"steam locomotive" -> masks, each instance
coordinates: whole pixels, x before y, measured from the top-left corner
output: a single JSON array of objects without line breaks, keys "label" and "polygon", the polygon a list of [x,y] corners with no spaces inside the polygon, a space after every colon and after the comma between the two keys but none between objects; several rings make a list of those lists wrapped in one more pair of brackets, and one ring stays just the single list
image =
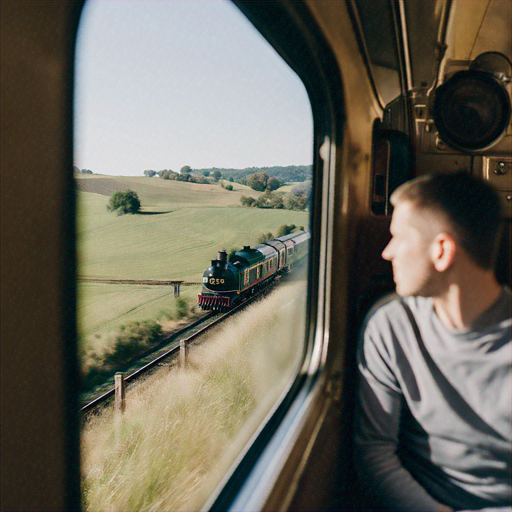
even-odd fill
[{"label": "steam locomotive", "polygon": [[234,254],[229,261],[225,250],[219,251],[217,259],[212,261],[210,267],[204,272],[202,293],[198,294],[198,304],[201,309],[220,311],[228,310],[252,294],[255,290],[260,289],[290,270],[295,265],[304,259],[308,252],[310,233],[306,231],[299,231],[264,243],[253,248],[245,246]]}]

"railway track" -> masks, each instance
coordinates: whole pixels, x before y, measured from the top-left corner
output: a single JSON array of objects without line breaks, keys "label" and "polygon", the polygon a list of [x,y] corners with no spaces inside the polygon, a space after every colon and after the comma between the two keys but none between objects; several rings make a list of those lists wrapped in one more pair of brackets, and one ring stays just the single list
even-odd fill
[{"label": "railway track", "polygon": [[[161,366],[166,365],[178,357],[180,350],[180,344],[184,343],[188,345],[192,344],[209,330],[219,325],[228,318],[236,314],[245,308],[257,299],[267,294],[274,286],[270,285],[229,311],[221,314],[212,312],[205,317],[191,325],[169,336],[167,340],[163,340],[162,344],[172,338],[174,339],[170,344],[170,348],[161,353],[161,351],[153,351],[154,357],[148,362],[125,377],[126,386],[128,387],[138,380],[149,375],[150,372],[157,371]],[[115,387],[112,388],[84,405],[80,409],[80,413],[85,416],[97,411],[108,403],[115,396]],[[186,338],[185,334],[197,327],[201,327],[197,331],[187,337]],[[206,323],[206,325],[200,325]]]}]

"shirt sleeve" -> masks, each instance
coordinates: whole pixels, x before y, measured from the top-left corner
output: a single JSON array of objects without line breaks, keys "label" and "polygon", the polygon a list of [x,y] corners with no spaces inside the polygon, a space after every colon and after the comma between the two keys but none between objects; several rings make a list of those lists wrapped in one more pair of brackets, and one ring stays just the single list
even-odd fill
[{"label": "shirt sleeve", "polygon": [[355,420],[355,442],[356,464],[360,479],[374,502],[375,508],[400,511],[435,511],[440,505],[412,476],[402,465],[397,453],[401,411],[404,406],[404,398],[394,371],[393,357],[390,347],[386,345],[374,318],[370,320],[366,327],[358,348],[357,360],[359,377]]}]

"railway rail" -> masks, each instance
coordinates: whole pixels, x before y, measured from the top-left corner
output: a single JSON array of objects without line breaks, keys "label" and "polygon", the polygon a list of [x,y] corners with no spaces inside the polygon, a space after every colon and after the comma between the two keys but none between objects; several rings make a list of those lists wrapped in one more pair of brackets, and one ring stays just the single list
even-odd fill
[{"label": "railway rail", "polygon": [[[274,287],[271,285],[256,293],[245,301],[227,312],[221,314],[213,312],[209,314],[193,324],[169,336],[167,339],[174,338],[173,345],[170,349],[160,354],[143,366],[124,378],[127,387],[143,377],[147,377],[151,371],[155,371],[166,361],[179,355],[180,349],[180,344],[184,343],[190,345],[212,328],[219,325],[228,318],[242,310],[257,299],[268,293]],[[80,412],[83,417],[97,411],[109,401],[115,394],[115,389],[113,386],[111,389],[85,404],[80,408]],[[214,318],[214,320],[184,339],[180,339],[184,333],[211,319]]]}]

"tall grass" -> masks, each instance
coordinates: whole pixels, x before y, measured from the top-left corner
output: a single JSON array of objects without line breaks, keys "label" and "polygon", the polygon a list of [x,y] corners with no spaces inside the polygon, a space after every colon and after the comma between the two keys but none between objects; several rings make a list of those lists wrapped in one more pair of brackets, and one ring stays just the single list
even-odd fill
[{"label": "tall grass", "polygon": [[184,370],[175,369],[157,374],[127,393],[127,410],[116,429],[112,410],[92,419],[84,425],[82,438],[84,509],[90,511],[186,511],[200,508],[284,388],[300,361],[304,339],[304,283],[294,283],[277,289],[270,298],[253,306],[208,337],[207,343],[191,347],[188,367]]}]

